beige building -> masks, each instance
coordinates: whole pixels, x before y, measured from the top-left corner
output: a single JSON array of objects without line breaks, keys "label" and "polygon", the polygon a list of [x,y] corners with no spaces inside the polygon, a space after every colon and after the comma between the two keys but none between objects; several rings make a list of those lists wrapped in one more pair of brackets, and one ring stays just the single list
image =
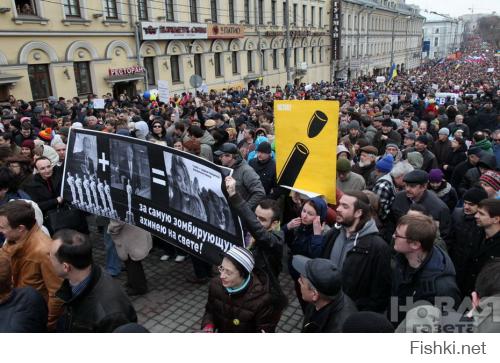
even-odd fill
[{"label": "beige building", "polygon": [[[340,40],[337,45],[339,49],[338,57],[334,57],[332,64],[332,72],[336,78],[344,78],[365,75],[387,75],[392,63],[396,65],[398,70],[410,69],[420,65],[422,44],[422,29],[425,18],[419,14],[419,8],[406,4],[404,0],[351,0],[337,1],[333,0],[331,5],[335,8],[339,2],[340,22]],[[331,11],[333,15],[337,11]]]},{"label": "beige building", "polygon": [[[24,100],[42,100],[51,96],[64,97],[83,96],[93,93],[99,96],[110,92],[117,96],[124,91],[131,95],[157,87],[159,80],[168,82],[170,91],[178,93],[187,90],[194,90],[190,80],[193,74],[199,74],[204,88],[246,87],[253,82],[271,86],[284,85],[287,80],[286,63],[285,0],[131,0],[127,1],[111,0],[0,0],[0,101],[6,100],[10,94]],[[320,0],[299,1],[290,0],[290,81],[310,82],[330,79],[330,29],[329,20],[330,1]]]}]

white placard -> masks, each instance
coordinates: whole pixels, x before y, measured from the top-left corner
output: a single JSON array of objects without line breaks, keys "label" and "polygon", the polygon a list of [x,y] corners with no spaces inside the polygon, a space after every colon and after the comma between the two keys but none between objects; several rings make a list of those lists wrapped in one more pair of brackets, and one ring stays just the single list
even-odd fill
[{"label": "white placard", "polygon": [[440,89],[439,88],[438,84],[434,84],[433,82],[432,87],[432,89],[436,90]]},{"label": "white placard", "polygon": [[170,98],[170,94],[168,81],[160,80],[158,82],[158,93],[159,101],[166,103],[168,103]]},{"label": "white placard", "polygon": [[391,104],[397,104],[399,100],[399,95],[390,95],[390,100]]},{"label": "white placard", "polygon": [[305,86],[305,90],[306,92],[312,89],[312,85],[310,84],[309,84]]},{"label": "white placard", "polygon": [[384,83],[386,80],[385,76],[377,76],[376,81],[378,83]]},{"label": "white placard", "polygon": [[96,109],[104,109],[105,107],[105,100],[103,99],[93,99],[93,108]]},{"label": "white placard", "polygon": [[204,94],[208,94],[208,86],[207,84],[203,82],[202,85],[196,90]]},{"label": "white placard", "polygon": [[493,73],[494,72],[494,68],[492,67],[491,67],[487,69],[487,73]]}]

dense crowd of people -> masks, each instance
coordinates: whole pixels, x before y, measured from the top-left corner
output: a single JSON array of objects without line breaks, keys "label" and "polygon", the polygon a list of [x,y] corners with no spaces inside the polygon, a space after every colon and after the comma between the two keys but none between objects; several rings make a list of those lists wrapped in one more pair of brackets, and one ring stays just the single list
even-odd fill
[{"label": "dense crowd of people", "polygon": [[[165,243],[136,226],[104,217],[89,219],[86,213],[73,214],[72,229],[62,227],[53,216],[67,204],[60,194],[69,128],[80,128],[130,136],[182,150],[235,170],[224,182],[230,205],[241,219],[246,235],[246,248],[235,246],[225,253],[214,278],[215,267],[192,256],[193,276],[186,277],[189,283],[208,284],[208,300],[200,328],[204,332],[275,332],[287,300],[280,286],[280,274],[290,273],[304,315],[303,332],[500,332],[500,313],[490,306],[500,295],[500,192],[499,59],[477,37],[466,43],[460,57],[428,62],[385,83],[377,83],[374,76],[352,80],[271,87],[253,87],[247,90],[230,89],[206,94],[185,92],[166,102],[136,97],[105,95],[105,109],[94,109],[93,94],[85,100],[50,97],[46,102],[27,102],[10,97],[10,102],[2,108],[0,131],[0,248],[0,332],[85,332],[144,331],[128,296],[147,294],[148,286],[142,263],[155,244],[164,250],[161,260],[185,261],[186,252]],[[339,100],[338,143],[336,150],[336,204],[330,204],[321,196],[312,197],[282,188],[277,184],[273,104],[274,100]],[[103,235],[106,251],[105,267],[94,263],[87,220]],[[126,265],[127,283],[125,291],[113,277],[119,274]],[[436,93],[448,93],[447,97],[436,97]]]}]

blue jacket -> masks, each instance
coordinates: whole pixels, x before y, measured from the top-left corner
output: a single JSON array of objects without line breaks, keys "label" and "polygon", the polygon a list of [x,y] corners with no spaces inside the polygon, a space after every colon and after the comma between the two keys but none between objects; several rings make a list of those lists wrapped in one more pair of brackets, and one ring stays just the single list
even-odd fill
[{"label": "blue jacket", "polygon": [[496,144],[496,142],[493,146],[493,152],[495,156],[497,164],[497,169],[500,170],[500,144]]}]

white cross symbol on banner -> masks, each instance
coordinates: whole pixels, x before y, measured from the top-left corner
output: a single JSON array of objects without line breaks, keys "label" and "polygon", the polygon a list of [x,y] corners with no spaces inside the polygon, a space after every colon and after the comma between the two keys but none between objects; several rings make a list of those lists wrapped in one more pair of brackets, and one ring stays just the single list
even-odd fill
[{"label": "white cross symbol on banner", "polygon": [[98,159],[99,164],[102,164],[102,169],[104,173],[106,170],[106,165],[107,167],[110,163],[106,158],[104,151],[102,154],[102,158],[100,159]]}]

